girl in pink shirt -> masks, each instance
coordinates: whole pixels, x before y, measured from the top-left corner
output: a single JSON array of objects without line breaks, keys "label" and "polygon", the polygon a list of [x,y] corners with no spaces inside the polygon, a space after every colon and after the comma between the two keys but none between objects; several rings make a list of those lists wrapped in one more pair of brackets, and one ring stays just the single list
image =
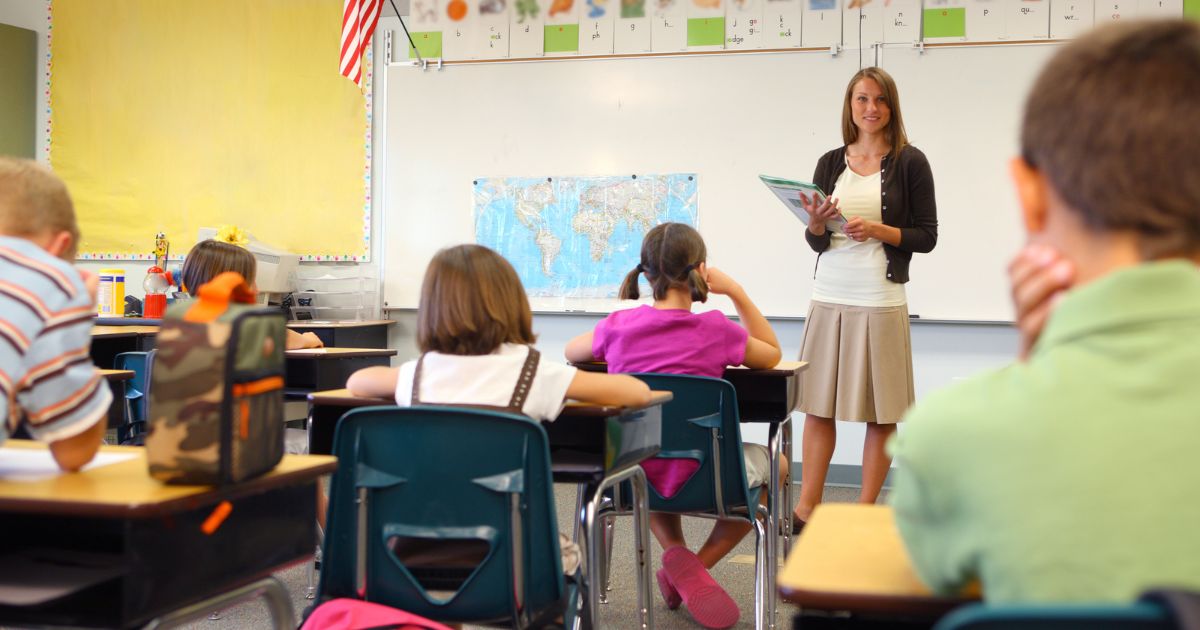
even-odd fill
[{"label": "girl in pink shirt", "polygon": [[[567,345],[566,357],[573,362],[607,361],[610,372],[651,372],[721,377],[727,365],[744,365],[755,368],[773,368],[781,358],[780,346],[769,324],[738,283],[724,273],[706,265],[706,247],[698,231],[682,223],[665,223],[652,228],[643,239],[640,264],[627,275],[620,289],[620,299],[638,299],[638,276],[644,273],[653,290],[654,303],[612,313],[589,332],[575,338]],[[707,572],[739,542],[752,528],[745,521],[719,520],[697,554],[688,550],[678,514],[652,513],[649,525],[663,548],[663,568],[657,575],[661,592],[669,608],[674,609],[684,602],[695,621],[709,628],[726,628],[738,621],[738,606]],[[671,496],[695,469],[696,461],[654,458],[643,464],[649,482],[662,496]],[[747,480],[751,486],[767,484],[769,472],[767,448],[756,444],[745,444]],[[737,310],[742,327],[717,311],[691,313],[693,302],[705,302],[709,293],[729,296]]]}]

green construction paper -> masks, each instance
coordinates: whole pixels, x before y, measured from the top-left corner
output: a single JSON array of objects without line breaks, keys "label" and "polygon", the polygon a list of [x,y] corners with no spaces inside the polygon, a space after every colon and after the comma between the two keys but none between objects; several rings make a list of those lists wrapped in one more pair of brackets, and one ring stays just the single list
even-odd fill
[{"label": "green construction paper", "polygon": [[411,33],[412,40],[416,45],[416,51],[409,45],[409,59],[415,59],[418,51],[422,58],[429,59],[442,57],[443,45],[442,34],[439,30],[432,32],[415,32]]},{"label": "green construction paper", "polygon": [[1200,20],[1200,0],[1184,0],[1183,5],[1183,12],[1184,16],[1196,20]]},{"label": "green construction paper", "polygon": [[579,52],[579,24],[558,24],[556,25],[544,25],[544,51],[548,53]]},{"label": "green construction paper", "polygon": [[949,37],[966,37],[966,9],[961,8],[933,8],[924,10],[924,37],[928,38]]},{"label": "green construction paper", "polygon": [[687,41],[687,46],[719,46],[724,44],[725,28],[725,17],[713,17],[709,18],[688,18]]}]

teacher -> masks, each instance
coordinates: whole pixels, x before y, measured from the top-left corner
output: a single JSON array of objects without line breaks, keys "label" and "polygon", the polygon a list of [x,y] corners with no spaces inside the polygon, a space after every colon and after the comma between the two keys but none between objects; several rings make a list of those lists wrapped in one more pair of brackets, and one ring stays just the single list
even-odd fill
[{"label": "teacher", "polygon": [[801,346],[801,359],[812,366],[803,373],[799,409],[806,414],[803,435],[801,494],[794,513],[793,531],[798,531],[820,501],[836,439],[835,420],[866,423],[866,435],[862,458],[861,503],[875,503],[891,464],[885,445],[914,398],[910,329],[905,288],[912,254],[932,251],[938,238],[933,176],[925,155],[907,142],[895,80],[881,68],[871,67],[856,72],[846,88],[841,124],[844,146],[826,152],[818,161],[812,181],[831,196],[822,201],[805,195],[802,199],[810,218],[804,237],[818,255],[813,292]]}]

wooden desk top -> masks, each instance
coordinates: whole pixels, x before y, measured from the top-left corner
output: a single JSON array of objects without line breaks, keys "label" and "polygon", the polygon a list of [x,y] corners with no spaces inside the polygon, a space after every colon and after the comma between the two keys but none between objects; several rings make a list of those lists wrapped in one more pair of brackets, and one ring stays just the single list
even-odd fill
[{"label": "wooden desk top", "polygon": [[389,357],[397,355],[397,351],[393,349],[379,348],[360,348],[327,347],[323,348],[316,348],[292,350],[286,351],[285,356],[289,359],[307,359],[320,360],[343,359],[374,357]]},{"label": "wooden desk top", "polygon": [[[309,393],[308,398],[311,404],[329,406],[354,407],[380,405],[395,405],[394,399],[355,396],[347,389],[338,389]],[[645,407],[624,407],[599,405],[570,400],[565,406],[561,416],[571,417],[611,416],[630,411],[635,411]],[[661,405],[673,399],[673,393],[662,391],[653,391],[648,406]]]},{"label": "wooden desk top", "polygon": [[395,324],[396,320],[374,320],[352,321],[306,320],[292,320],[287,323],[288,328],[311,329],[344,328],[354,328],[378,326],[390,326]]},{"label": "wooden desk top", "polygon": [[135,372],[131,370],[99,369],[98,371],[102,377],[109,381],[125,381],[130,380],[135,376]]},{"label": "wooden desk top", "polygon": [[899,614],[938,616],[964,603],[979,599],[978,588],[970,589],[960,597],[935,596],[916,576],[896,528],[892,510],[889,506],[825,503],[818,506],[796,542],[778,578],[779,591],[785,600],[806,608]]},{"label": "wooden desk top", "polygon": [[[222,488],[211,486],[167,485],[149,477],[144,447],[102,446],[100,451],[108,453],[130,453],[136,455],[131,459],[76,473],[61,473],[56,476],[36,481],[11,481],[0,478],[0,513],[9,512],[126,518],[136,518],[163,515],[220,501],[249,495],[280,486],[307,482],[335,470],[337,461],[335,457],[312,455],[285,455],[275,470],[256,478]],[[26,440],[7,440],[3,447],[46,450],[46,445]]]},{"label": "wooden desk top", "polygon": [[98,325],[92,327],[92,334],[93,338],[112,338],[134,336],[144,336],[157,335],[160,326],[144,325],[121,325],[117,326],[109,325]]}]

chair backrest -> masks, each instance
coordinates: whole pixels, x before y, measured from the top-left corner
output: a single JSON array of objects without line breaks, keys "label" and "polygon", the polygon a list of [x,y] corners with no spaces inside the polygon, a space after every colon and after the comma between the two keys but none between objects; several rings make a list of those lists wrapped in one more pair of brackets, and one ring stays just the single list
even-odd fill
[{"label": "chair backrest", "polygon": [[752,515],[757,501],[757,492],[747,488],[736,393],[729,381],[708,377],[668,374],[642,374],[633,375],[646,382],[652,390],[665,390],[673,393],[673,399],[663,406],[662,435],[660,458],[694,460],[700,465],[686,482],[668,498],[661,495],[652,485],[649,489],[650,510],[674,512],[707,512],[723,514],[749,506]]},{"label": "chair backrest", "polygon": [[1170,615],[1160,606],[1145,601],[1131,604],[1095,605],[1020,605],[972,604],[958,608],[941,619],[933,630],[1170,630],[1176,627]]},{"label": "chair backrest", "polygon": [[[353,597],[400,608],[429,618],[447,621],[510,621],[520,627],[549,608],[561,606],[565,599],[547,437],[540,424],[524,416],[474,409],[443,407],[369,407],[350,411],[337,424],[333,450],[340,463],[333,477],[320,583],[321,599]],[[445,557],[457,551],[473,556],[466,565]]]},{"label": "chair backrest", "polygon": [[151,381],[156,350],[118,353],[114,358],[114,369],[123,370],[130,370],[134,372],[133,378],[123,382],[123,388],[127,415],[125,422],[127,427],[134,427],[132,434],[122,437],[121,441],[140,433],[144,433],[149,416],[149,389]]}]

